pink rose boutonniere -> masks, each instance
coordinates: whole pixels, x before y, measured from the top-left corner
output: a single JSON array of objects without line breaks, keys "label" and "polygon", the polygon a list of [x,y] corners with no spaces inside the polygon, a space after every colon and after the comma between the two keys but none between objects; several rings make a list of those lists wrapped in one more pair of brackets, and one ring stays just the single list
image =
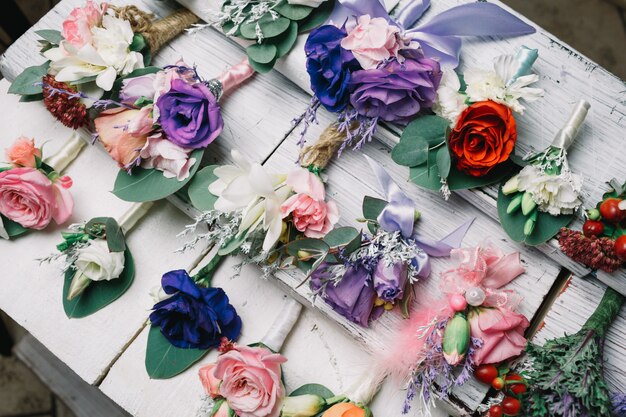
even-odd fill
[{"label": "pink rose boutonniere", "polygon": [[372,18],[369,14],[358,17],[358,22],[355,28],[348,32],[347,36],[341,42],[341,46],[346,50],[352,51],[354,56],[364,70],[376,69],[383,62],[396,57],[401,63],[404,59],[397,53],[407,44],[402,39],[399,27],[388,23],[383,17]]}]

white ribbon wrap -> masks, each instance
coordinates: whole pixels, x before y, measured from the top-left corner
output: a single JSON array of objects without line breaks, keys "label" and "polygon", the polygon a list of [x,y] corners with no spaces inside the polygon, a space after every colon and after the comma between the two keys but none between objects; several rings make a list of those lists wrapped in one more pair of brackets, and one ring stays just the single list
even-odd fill
[{"label": "white ribbon wrap", "polygon": [[134,203],[117,221],[124,234],[131,230],[135,225],[150,209],[154,203],[152,202],[143,202],[141,203]]},{"label": "white ribbon wrap", "polygon": [[349,389],[345,394],[348,399],[357,404],[368,405],[379,390],[385,377],[384,375],[369,368],[365,373],[362,378],[358,378],[354,386]]},{"label": "white ribbon wrap", "polygon": [[53,168],[56,172],[60,173],[64,171],[71,162],[75,159],[86,144],[86,142],[76,133],[74,133],[58,152],[46,159],[45,163]]},{"label": "white ribbon wrap", "polygon": [[275,352],[280,352],[285,341],[288,335],[297,321],[302,310],[302,305],[295,300],[290,298],[282,308],[279,314],[266,334],[263,338],[261,342]]},{"label": "white ribbon wrap", "polygon": [[552,144],[552,146],[566,150],[573,144],[588,113],[591,104],[585,100],[581,99],[576,105],[564,127],[558,132]]}]

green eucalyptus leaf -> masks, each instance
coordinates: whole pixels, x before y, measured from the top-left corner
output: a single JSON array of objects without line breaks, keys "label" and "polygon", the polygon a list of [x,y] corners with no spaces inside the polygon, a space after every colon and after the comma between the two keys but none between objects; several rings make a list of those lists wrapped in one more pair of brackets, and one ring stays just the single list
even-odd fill
[{"label": "green eucalyptus leaf", "polygon": [[22,235],[26,233],[30,230],[24,227],[18,223],[13,221],[9,219],[4,216],[0,215],[2,219],[3,226],[10,238],[14,238]]},{"label": "green eucalyptus leaf", "polygon": [[244,242],[246,238],[246,233],[244,232],[239,235],[234,237],[222,246],[218,251],[218,255],[223,256],[229,255],[238,249]]},{"label": "green eucalyptus leaf", "polygon": [[[318,268],[321,263],[325,260],[329,253],[330,249],[329,245],[325,242],[319,239],[304,238],[296,240],[285,245],[285,248],[288,254],[295,257],[299,267],[308,276]],[[301,260],[299,256],[300,251],[306,252],[310,254],[312,258],[305,260]]]},{"label": "green eucalyptus leaf", "polygon": [[246,50],[248,57],[258,63],[267,64],[275,60],[277,57],[278,50],[276,46],[268,42],[265,42],[260,44],[256,43],[249,46]]},{"label": "green eucalyptus leaf", "polygon": [[41,94],[22,95],[19,100],[21,102],[27,102],[42,101],[44,97],[42,92]]},{"label": "green eucalyptus leaf", "polygon": [[515,195],[514,194],[507,196],[502,192],[502,187],[500,187],[497,205],[500,222],[503,228],[510,238],[517,242],[522,242],[528,245],[535,246],[546,242],[556,235],[562,227],[566,226],[574,219],[575,215],[567,215],[553,216],[548,213],[537,211],[537,220],[534,228],[529,237],[524,234],[524,227],[528,217],[523,215],[520,209],[512,214],[507,214],[507,209]]},{"label": "green eucalyptus leaf", "polygon": [[334,8],[335,4],[335,0],[328,0],[324,2],[309,15],[306,19],[299,23],[299,29],[300,33],[306,32],[314,29],[326,23],[328,20]]},{"label": "green eucalyptus leaf", "polygon": [[[375,222],[382,211],[387,206],[388,202],[384,200],[372,197],[366,196],[363,201],[362,205],[363,215],[366,220],[370,220]],[[368,221],[368,228],[372,234],[376,233],[376,227]]]},{"label": "green eucalyptus leaf", "polygon": [[194,176],[198,169],[202,159],[205,149],[198,149],[191,154],[189,158],[195,158],[196,162],[192,167],[188,178],[180,182],[177,178],[166,178],[161,171],[154,169],[134,168],[131,176],[125,170],[120,170],[116,179],[113,192],[117,197],[125,201],[134,202],[143,202],[160,200],[173,194],[186,185]]},{"label": "green eucalyptus leaf", "polygon": [[443,146],[438,149],[436,157],[439,176],[446,180],[450,173],[451,167],[451,160],[449,152],[447,146]]},{"label": "green eucalyptus leaf", "polygon": [[302,20],[308,17],[314,10],[314,8],[308,6],[300,5],[289,5],[288,1],[284,1],[274,8],[274,10],[283,16],[293,21],[297,21]]},{"label": "green eucalyptus leaf", "polygon": [[333,392],[325,386],[318,384],[306,384],[296,389],[289,394],[290,397],[294,397],[304,395],[314,395],[322,398],[327,399],[331,398],[335,396]]},{"label": "green eucalyptus leaf", "polygon": [[278,36],[283,33],[289,28],[291,22],[292,21],[284,17],[279,17],[274,20],[270,13],[266,13],[265,15],[255,22],[244,22],[240,28],[241,34],[245,39],[257,40],[257,25],[259,26],[263,35],[264,39],[272,38]]},{"label": "green eucalyptus leaf", "polygon": [[428,143],[429,147],[437,146],[446,140],[446,133],[449,126],[449,121],[441,117],[434,115],[426,115],[418,118],[409,124],[402,133],[400,141],[409,141],[409,143],[414,143],[418,140],[424,140]]},{"label": "green eucalyptus leaf", "polygon": [[166,379],[171,378],[183,372],[207,354],[210,349],[185,349],[174,346],[166,339],[161,332],[159,327],[151,326],[149,332],[146,350],[145,366],[148,374],[151,379]]},{"label": "green eucalyptus leaf", "polygon": [[42,93],[42,89],[41,85],[34,85],[38,83],[41,83],[42,79],[48,72],[50,61],[48,61],[38,66],[32,66],[27,68],[17,76],[9,88],[7,93],[22,95],[27,95],[27,96],[40,94]]},{"label": "green eucalyptus leaf", "polygon": [[274,39],[272,39],[272,43],[276,46],[277,50],[277,58],[281,58],[291,51],[297,40],[298,32],[298,24],[292,21],[288,29],[288,30],[278,37]]},{"label": "green eucalyptus leaf", "polygon": [[[332,230],[322,239],[327,243],[331,250],[335,250],[342,247],[346,255],[351,253],[358,249],[361,244],[361,232],[353,227],[341,227]],[[337,258],[331,254],[325,259],[329,262],[336,262]]]},{"label": "green eucalyptus leaf", "polygon": [[208,189],[209,185],[218,179],[214,172],[218,165],[211,165],[213,166],[208,166],[197,172],[196,174],[190,182],[187,191],[190,201],[195,208],[201,211],[208,211],[213,209],[218,197],[210,193]]},{"label": "green eucalyptus leaf", "polygon": [[108,247],[111,252],[122,252],[126,250],[125,238],[122,229],[114,218],[107,218],[105,225],[106,231],[106,238]]},{"label": "green eucalyptus leaf", "polygon": [[129,249],[125,249],[124,254],[125,259],[124,266],[124,270],[119,278],[108,281],[91,282],[89,286],[79,295],[74,298],[70,301],[67,298],[72,280],[77,271],[70,269],[65,273],[65,277],[63,289],[63,307],[68,318],[82,318],[90,315],[109,305],[123,295],[131,285],[135,276],[135,268],[133,258]]},{"label": "green eucalyptus leaf", "polygon": [[253,69],[257,72],[263,74],[270,72],[273,68],[275,64],[275,60],[269,63],[265,64],[259,63],[255,61],[249,57],[249,62]]},{"label": "green eucalyptus leaf", "polygon": [[64,39],[60,31],[56,30],[48,29],[42,29],[44,30],[39,30],[34,32],[42,38],[54,45],[59,45],[61,41],[65,40]]},{"label": "green eucalyptus leaf", "polygon": [[391,155],[393,161],[400,165],[409,167],[418,166],[423,164],[428,160],[429,144],[425,139],[419,136],[414,136],[401,140],[393,149]]}]

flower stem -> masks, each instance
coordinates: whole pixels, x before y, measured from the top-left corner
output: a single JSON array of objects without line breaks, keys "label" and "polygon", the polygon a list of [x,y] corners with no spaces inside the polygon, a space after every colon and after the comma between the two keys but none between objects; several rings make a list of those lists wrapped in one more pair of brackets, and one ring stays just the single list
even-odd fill
[{"label": "flower stem", "polygon": [[609,287],[605,292],[603,298],[593,314],[587,321],[581,330],[582,331],[587,331],[591,330],[596,332],[601,338],[605,338],[606,334],[612,323],[614,321],[626,299],[623,295]]},{"label": "flower stem", "polygon": [[197,284],[202,285],[206,287],[210,287],[212,282],[213,277],[217,268],[225,257],[217,254],[209,261],[210,262],[197,272],[192,278]]}]

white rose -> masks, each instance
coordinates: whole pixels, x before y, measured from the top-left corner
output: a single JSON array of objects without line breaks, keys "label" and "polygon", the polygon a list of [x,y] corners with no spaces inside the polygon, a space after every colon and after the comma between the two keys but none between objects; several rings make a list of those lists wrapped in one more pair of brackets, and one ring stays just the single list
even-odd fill
[{"label": "white rose", "polygon": [[125,257],[123,252],[110,252],[106,240],[102,239],[96,239],[91,241],[89,245],[78,249],[76,252],[78,257],[74,263],[74,265],[79,272],[91,281],[108,281],[118,278],[123,273]]},{"label": "white rose", "polygon": [[528,165],[518,174],[518,190],[531,193],[533,199],[538,206],[540,211],[547,212],[552,215],[556,216],[562,214],[572,214],[582,203],[580,196],[582,185],[582,178],[568,170],[564,170],[560,175],[547,175],[534,166]]},{"label": "white rose", "polygon": [[320,5],[326,1],[327,0],[288,0],[288,4],[293,5],[301,5],[310,7],[315,8],[319,7]]},{"label": "white rose", "polygon": [[451,126],[454,127],[461,113],[468,107],[465,102],[466,96],[458,91],[461,87],[459,78],[455,71],[450,69],[444,69],[439,88],[438,88],[436,101],[433,107],[433,110],[437,115],[450,121]]}]

